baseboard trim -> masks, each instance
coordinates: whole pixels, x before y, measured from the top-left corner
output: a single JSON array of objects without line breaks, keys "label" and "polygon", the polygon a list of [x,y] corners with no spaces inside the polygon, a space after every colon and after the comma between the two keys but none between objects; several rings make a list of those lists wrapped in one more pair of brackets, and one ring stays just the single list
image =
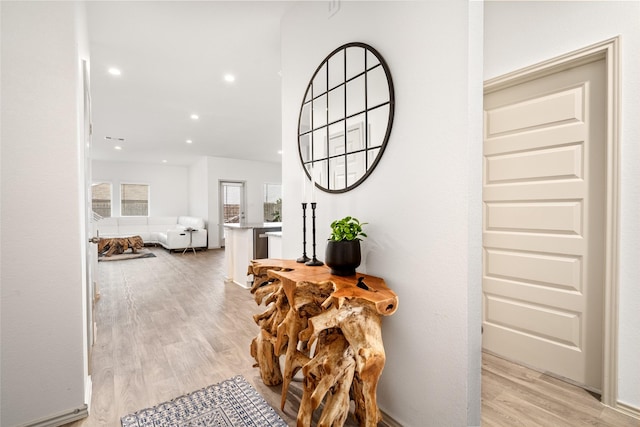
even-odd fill
[{"label": "baseboard trim", "polygon": [[402,424],[401,424],[384,411],[380,409],[380,411],[382,415],[382,422],[385,426],[390,427],[403,427]]},{"label": "baseboard trim", "polygon": [[87,375],[85,382],[85,398],[87,414],[89,413],[91,409],[92,395],[93,386],[92,385],[92,377],[91,375]]},{"label": "baseboard trim", "polygon": [[88,409],[87,405],[83,405],[82,407],[65,412],[53,415],[25,424],[19,427],[57,427],[88,417]]},{"label": "baseboard trim", "polygon": [[618,401],[615,406],[617,407],[611,408],[626,415],[640,420],[640,408],[637,408],[633,406],[622,403]]}]

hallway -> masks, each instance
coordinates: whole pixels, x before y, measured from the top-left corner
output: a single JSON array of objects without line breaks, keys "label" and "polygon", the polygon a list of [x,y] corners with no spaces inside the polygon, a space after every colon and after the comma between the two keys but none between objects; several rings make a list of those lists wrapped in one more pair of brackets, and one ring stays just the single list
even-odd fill
[{"label": "hallway", "polygon": [[[96,304],[97,337],[92,360],[93,397],[89,418],[67,425],[73,427],[119,426],[121,416],[146,408],[221,381],[241,373],[289,425],[294,425],[301,394],[301,383],[293,381],[284,412],[279,410],[280,388],[263,385],[249,351],[249,344],[259,330],[251,316],[262,311],[256,304],[248,290],[224,281],[224,250],[211,250],[185,254],[169,252],[161,248],[149,248],[157,257],[122,261],[99,263],[100,297]],[[604,407],[587,392],[540,373],[512,364],[485,353],[483,359],[482,426],[568,426],[595,425],[605,427],[639,427],[640,422]],[[350,417],[347,425],[356,425]]]}]

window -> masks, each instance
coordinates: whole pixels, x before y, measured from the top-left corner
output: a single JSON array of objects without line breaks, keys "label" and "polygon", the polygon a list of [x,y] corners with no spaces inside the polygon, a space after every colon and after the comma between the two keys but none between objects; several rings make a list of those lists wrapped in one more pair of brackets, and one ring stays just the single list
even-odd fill
[{"label": "window", "polygon": [[281,184],[270,184],[266,183],[264,187],[264,222],[282,222],[282,199]]},{"label": "window", "polygon": [[149,216],[149,185],[143,184],[121,184],[121,216]]},{"label": "window", "polygon": [[92,208],[93,212],[105,218],[111,217],[112,195],[112,190],[111,183],[96,183],[92,185],[91,189],[92,199]]}]

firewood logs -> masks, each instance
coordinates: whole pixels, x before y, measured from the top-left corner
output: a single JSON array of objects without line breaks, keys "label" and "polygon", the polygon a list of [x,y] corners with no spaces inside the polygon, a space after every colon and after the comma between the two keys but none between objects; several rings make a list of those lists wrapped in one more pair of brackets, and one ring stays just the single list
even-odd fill
[{"label": "firewood logs", "polygon": [[[263,382],[268,385],[282,384],[281,410],[285,405],[288,388],[293,377],[301,369],[303,374],[303,394],[297,418],[298,427],[310,427],[314,411],[323,406],[317,426],[342,426],[349,414],[350,400],[354,400],[355,408],[354,415],[360,426],[376,426],[381,418],[376,399],[377,384],[385,364],[385,354],[381,333],[381,315],[392,315],[397,309],[398,298],[379,278],[358,274],[354,277],[333,276],[327,267],[309,267],[288,260],[258,260],[249,265],[249,274],[254,274],[254,284],[251,290],[257,304],[265,303],[266,311],[253,317],[262,330],[251,344],[251,354],[256,360]],[[284,373],[278,359],[284,354]]]}]

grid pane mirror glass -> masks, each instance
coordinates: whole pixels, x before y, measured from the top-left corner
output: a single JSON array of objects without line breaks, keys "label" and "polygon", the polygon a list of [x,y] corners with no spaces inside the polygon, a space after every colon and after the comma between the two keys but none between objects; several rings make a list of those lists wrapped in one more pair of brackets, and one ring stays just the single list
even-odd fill
[{"label": "grid pane mirror glass", "polygon": [[359,185],[370,175],[382,156],[390,135],[394,113],[394,91],[390,71],[385,61],[375,49],[365,43],[348,43],[334,50],[319,66],[310,80],[300,110],[298,132],[298,144],[300,160],[308,177],[314,181],[317,187],[326,192],[335,193],[345,192]]}]

